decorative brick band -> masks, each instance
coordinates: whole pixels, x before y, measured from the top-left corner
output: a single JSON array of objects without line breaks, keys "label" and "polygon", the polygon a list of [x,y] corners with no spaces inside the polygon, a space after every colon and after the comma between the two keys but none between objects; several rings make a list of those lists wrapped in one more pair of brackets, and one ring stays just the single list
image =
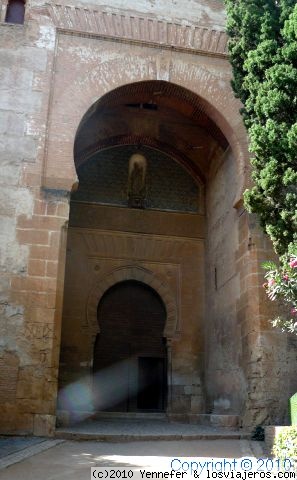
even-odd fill
[{"label": "decorative brick band", "polygon": [[114,270],[108,275],[98,281],[91,291],[87,304],[87,319],[92,338],[92,342],[94,343],[97,335],[100,331],[100,327],[97,318],[97,312],[98,304],[104,293],[111,287],[117,283],[127,280],[136,280],[148,285],[158,293],[162,300],[166,308],[167,316],[163,336],[171,340],[177,331],[177,308],[176,301],[169,287],[154,274],[150,271],[142,267],[136,266],[126,266]]},{"label": "decorative brick band", "polygon": [[51,3],[47,5],[51,17],[55,25],[60,29],[71,32],[78,32],[88,34],[98,35],[103,37],[139,43],[143,43],[147,45],[174,49],[223,57],[227,56],[227,36],[225,32],[206,28],[195,25],[184,25],[180,23],[172,23],[145,16],[140,16],[132,15],[126,12],[114,13],[86,8],[69,6]]}]

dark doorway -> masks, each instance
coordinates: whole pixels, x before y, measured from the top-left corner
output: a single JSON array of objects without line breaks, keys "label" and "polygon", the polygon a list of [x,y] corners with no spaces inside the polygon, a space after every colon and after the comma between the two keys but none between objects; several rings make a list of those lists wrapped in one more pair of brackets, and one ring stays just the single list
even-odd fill
[{"label": "dark doorway", "polygon": [[138,381],[139,389],[137,401],[138,410],[164,410],[164,394],[163,394],[165,379],[165,367],[164,358],[148,357],[138,357]]},{"label": "dark doorway", "polygon": [[165,409],[166,386],[166,346],[164,341],[163,334],[166,318],[166,310],[160,297],[152,288],[140,282],[132,281],[126,281],[115,285],[104,294],[98,306],[98,319],[100,331],[95,344],[93,368],[94,372],[94,402],[97,410],[121,411],[161,411]]}]

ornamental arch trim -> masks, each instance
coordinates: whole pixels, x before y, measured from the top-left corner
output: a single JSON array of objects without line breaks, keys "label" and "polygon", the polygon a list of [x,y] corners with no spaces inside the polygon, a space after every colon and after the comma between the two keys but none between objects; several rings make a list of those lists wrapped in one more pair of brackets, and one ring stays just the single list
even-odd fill
[{"label": "ornamental arch trim", "polygon": [[123,281],[132,280],[138,281],[149,286],[158,293],[163,302],[166,309],[166,321],[163,335],[167,340],[171,340],[177,332],[178,320],[178,314],[177,301],[170,288],[164,281],[159,278],[152,272],[142,267],[136,266],[126,266],[115,269],[95,283],[90,293],[87,304],[87,318],[88,326],[92,340],[92,344],[94,344],[96,337],[100,332],[100,325],[98,324],[97,313],[98,305],[105,292],[114,285]]}]

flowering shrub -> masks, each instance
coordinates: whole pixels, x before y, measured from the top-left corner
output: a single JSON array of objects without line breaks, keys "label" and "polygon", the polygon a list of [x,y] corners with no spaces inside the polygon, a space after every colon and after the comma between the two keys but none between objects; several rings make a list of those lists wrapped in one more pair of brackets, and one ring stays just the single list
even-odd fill
[{"label": "flowering shrub", "polygon": [[294,471],[296,471],[297,465],[297,427],[291,427],[285,429],[276,436],[275,442],[273,448],[273,453],[275,457],[283,461],[283,465],[287,467],[291,466],[295,467]]},{"label": "flowering shrub", "polygon": [[293,254],[290,257],[283,261],[281,266],[279,267],[273,262],[265,262],[262,266],[267,272],[264,277],[268,280],[263,285],[270,300],[277,301],[284,306],[285,313],[279,316],[272,321],[273,326],[280,327],[283,331],[287,331],[297,334],[297,255]]}]

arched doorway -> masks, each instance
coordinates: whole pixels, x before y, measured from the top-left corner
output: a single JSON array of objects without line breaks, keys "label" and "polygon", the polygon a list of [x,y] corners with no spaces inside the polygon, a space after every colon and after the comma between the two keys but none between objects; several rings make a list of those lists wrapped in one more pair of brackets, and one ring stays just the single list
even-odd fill
[{"label": "arched doorway", "polygon": [[166,349],[163,334],[166,318],[166,310],[160,297],[153,289],[142,283],[131,280],[116,284],[107,291],[100,300],[98,307],[98,320],[100,331],[95,342],[93,367],[94,377],[93,383],[94,405],[96,410],[124,411],[163,411],[165,407],[166,389]]},{"label": "arched doorway", "polygon": [[[133,411],[166,410],[168,415],[177,416],[211,413],[238,413],[244,400],[238,344],[240,333],[236,325],[237,306],[235,293],[240,289],[235,253],[239,246],[239,218],[233,207],[238,192],[237,167],[227,139],[207,113],[202,99],[184,88],[162,81],[126,84],[104,96],[90,108],[80,122],[74,145],[74,159],[79,182],[77,190],[71,193],[67,249],[59,381],[60,390],[80,380],[94,392],[94,406],[96,410]],[[133,280],[135,268],[141,272],[150,272],[160,286],[165,284],[171,294],[162,296],[169,317],[176,316],[176,327],[167,334],[160,326],[158,339],[160,351],[156,355],[149,351],[130,352],[128,345],[141,345],[139,338],[131,342],[125,339],[125,319],[121,316],[124,308],[116,297],[120,292],[110,290],[116,299],[109,304],[115,309],[111,323],[119,321],[110,331],[103,332],[106,315],[101,313],[104,303],[99,308],[100,325],[96,345],[96,305],[104,295],[101,280],[112,274],[115,280],[106,287],[123,282],[122,269],[126,272],[125,280]],[[164,357],[165,346],[162,342],[163,333],[167,339],[168,371],[168,395],[165,403],[166,381],[154,401],[140,398],[141,384],[145,382],[146,372],[155,370],[156,384],[166,361],[151,359]],[[137,175],[141,185],[136,189],[131,187],[135,156],[141,159]],[[96,296],[92,320],[87,309],[94,291]],[[148,348],[152,348],[146,334],[141,332]],[[232,348],[226,348],[226,338],[232,338]],[[124,394],[116,399],[115,387]],[[117,345],[117,353],[112,353],[112,345]],[[147,282],[140,274],[139,282]]]}]

